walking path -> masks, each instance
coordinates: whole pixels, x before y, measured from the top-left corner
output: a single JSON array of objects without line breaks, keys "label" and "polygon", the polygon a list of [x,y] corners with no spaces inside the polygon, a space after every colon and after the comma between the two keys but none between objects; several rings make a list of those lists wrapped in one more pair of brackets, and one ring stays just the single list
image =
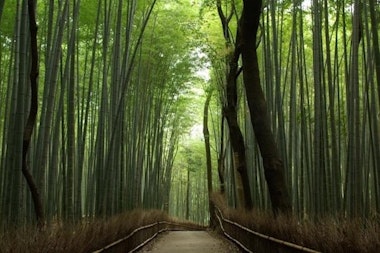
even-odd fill
[{"label": "walking path", "polygon": [[207,253],[211,252],[222,253],[236,253],[241,252],[238,248],[226,239],[218,235],[213,234],[205,231],[172,231],[161,234],[152,242],[143,248],[138,252],[143,253]]}]

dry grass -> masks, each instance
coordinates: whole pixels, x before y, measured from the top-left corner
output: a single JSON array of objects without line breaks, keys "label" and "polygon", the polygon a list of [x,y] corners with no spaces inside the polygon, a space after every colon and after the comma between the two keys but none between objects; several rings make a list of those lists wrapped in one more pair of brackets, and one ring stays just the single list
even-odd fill
[{"label": "dry grass", "polygon": [[358,252],[363,253],[377,253],[380,249],[380,224],[378,220],[366,220],[358,219],[354,220],[327,218],[321,219],[317,222],[306,221],[301,221],[294,217],[280,216],[275,219],[270,214],[254,210],[249,212],[243,210],[239,210],[228,208],[223,197],[219,194],[213,194],[213,201],[221,210],[225,216],[227,218],[255,231],[283,240],[287,241],[316,250],[324,252],[345,253],[347,252],[354,253]]},{"label": "dry grass", "polygon": [[47,228],[43,231],[39,231],[33,228],[8,231],[0,235],[0,252],[9,252],[22,253],[26,252],[35,253],[52,252],[56,253],[65,252],[74,252],[78,253],[85,252],[90,252],[103,247],[116,240],[126,236],[135,229],[141,226],[153,223],[159,221],[169,220],[168,216],[164,213],[160,211],[148,211],[137,210],[112,217],[106,220],[100,220],[84,221],[80,224],[74,225],[55,225]]}]

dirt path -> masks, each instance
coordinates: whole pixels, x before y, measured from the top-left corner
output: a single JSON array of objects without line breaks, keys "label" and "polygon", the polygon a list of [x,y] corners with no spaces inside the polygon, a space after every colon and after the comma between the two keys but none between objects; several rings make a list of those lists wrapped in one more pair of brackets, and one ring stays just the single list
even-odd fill
[{"label": "dirt path", "polygon": [[227,240],[217,235],[212,234],[205,231],[172,231],[161,234],[152,242],[137,252],[144,253],[192,253],[190,252],[199,253],[206,253],[210,252],[225,253],[236,253],[241,252],[237,247]]}]

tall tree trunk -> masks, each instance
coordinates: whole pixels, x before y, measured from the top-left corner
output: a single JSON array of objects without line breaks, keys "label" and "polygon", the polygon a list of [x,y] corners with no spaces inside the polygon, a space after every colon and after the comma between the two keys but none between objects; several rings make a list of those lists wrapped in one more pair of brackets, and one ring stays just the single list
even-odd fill
[{"label": "tall tree trunk", "polygon": [[35,125],[38,107],[38,97],[37,80],[39,72],[38,71],[38,61],[37,38],[37,27],[35,13],[35,2],[32,0],[28,0],[29,22],[29,26],[31,38],[31,59],[32,61],[30,75],[31,99],[30,110],[29,115],[24,131],[23,144],[22,167],[22,172],[26,180],[31,192],[37,221],[39,227],[42,227],[44,223],[44,215],[42,201],[38,189],[34,180],[28,168],[27,155],[29,148],[31,140],[31,136]]},{"label": "tall tree trunk", "polygon": [[63,43],[64,32],[66,27],[66,20],[68,9],[68,1],[60,2],[59,11],[59,16],[54,38],[47,44],[51,43],[50,50],[46,55],[50,57],[45,58],[45,75],[43,96],[40,113],[39,127],[38,128],[36,148],[34,150],[33,172],[34,172],[38,181],[38,186],[41,190],[41,198],[44,199],[45,191],[42,189],[45,189],[46,166],[48,158],[52,132],[52,120],[53,122],[57,87],[59,65],[62,55],[61,46]]},{"label": "tall tree trunk", "polygon": [[190,200],[191,202],[190,195],[190,163],[188,163],[187,166],[188,166],[187,169],[187,181],[186,179],[187,183],[186,196],[186,212],[185,214],[186,220],[189,220],[190,216]]},{"label": "tall tree trunk", "polygon": [[360,1],[354,0],[354,6],[352,36],[350,67],[349,78],[347,90],[348,116],[348,138],[347,171],[346,208],[348,215],[352,217],[357,217],[362,211],[363,200],[362,197],[362,181],[363,177],[361,163],[361,144],[360,131],[361,127],[360,116],[360,91],[359,87],[360,83],[359,76],[359,47],[362,39],[361,22],[361,14]]},{"label": "tall tree trunk", "polygon": [[222,116],[221,121],[220,130],[221,128],[220,141],[220,150],[218,160],[218,174],[220,185],[220,190],[221,194],[224,194],[225,192],[225,180],[224,176],[225,170],[224,164],[225,154],[224,148],[225,150],[224,143],[224,123],[225,121],[224,116]]},{"label": "tall tree trunk", "polygon": [[2,204],[3,208],[0,212],[5,219],[9,219],[10,224],[20,224],[19,220],[21,212],[20,208],[21,194],[21,174],[19,170],[22,166],[22,155],[23,137],[26,111],[29,106],[25,101],[28,95],[26,93],[29,87],[26,87],[30,81],[27,73],[30,67],[29,41],[31,36],[27,33],[28,25],[28,14],[27,1],[17,1],[16,9],[18,14],[16,20],[15,33],[12,54],[12,64],[10,64],[9,72],[14,76],[13,80],[9,78],[8,85],[9,87],[7,96],[10,98],[8,113],[8,118],[11,118],[7,121],[5,144],[4,168],[8,168],[3,180],[9,186],[4,188],[5,195],[2,198]]},{"label": "tall tree trunk", "polygon": [[323,101],[324,95],[322,85],[323,87],[322,48],[322,17],[321,19],[322,6],[318,0],[313,0],[313,57],[314,91],[314,139],[313,144],[314,152],[314,157],[312,179],[313,194],[312,197],[312,210],[317,215],[321,215],[324,209],[323,204],[324,189],[323,184],[324,177],[323,173],[324,171],[323,136]]},{"label": "tall tree trunk", "polygon": [[276,214],[280,212],[287,213],[291,211],[291,206],[284,176],[284,167],[283,162],[279,155],[277,146],[272,132],[270,127],[270,123],[263,91],[261,87],[260,80],[258,62],[256,48],[256,35],[258,28],[261,12],[261,8],[262,2],[254,0],[245,0],[243,12],[240,22],[241,40],[241,51],[243,63],[243,76],[252,124],[263,160],[264,169],[274,213]]},{"label": "tall tree trunk", "polygon": [[227,120],[229,126],[231,142],[232,147],[233,151],[234,166],[239,174],[236,179],[237,179],[237,192],[239,199],[240,203],[239,206],[244,204],[246,209],[251,209],[253,205],[250,190],[250,185],[248,176],[246,159],[245,150],[245,144],[243,136],[240,127],[238,123],[237,112],[237,92],[236,77],[238,70],[238,61],[239,55],[238,48],[236,48],[231,57],[230,62],[230,67],[227,80],[227,105],[224,109],[224,114]]},{"label": "tall tree trunk", "polygon": [[[240,52],[238,46],[232,51],[231,39],[228,26],[234,12],[234,5],[228,18],[225,16],[221,8],[221,1],[217,1],[217,7],[223,30],[224,37],[226,41],[226,51],[231,52],[226,58],[227,71],[226,84],[226,89],[227,103],[223,109],[223,113],[227,120],[233,152],[234,166],[239,174],[236,178],[236,186],[238,198],[238,206],[245,206],[246,209],[251,209],[253,206],[247,169],[244,139],[238,122],[237,111],[237,87],[238,63]],[[234,44],[239,45],[239,40]],[[239,38],[238,34],[237,38]]]},{"label": "tall tree trunk", "polygon": [[206,160],[207,176],[207,183],[209,202],[209,209],[210,215],[209,226],[214,228],[215,224],[215,217],[214,208],[211,201],[210,196],[212,192],[212,166],[211,155],[210,140],[210,136],[208,126],[208,112],[213,90],[212,90],[208,92],[208,93],[204,107],[203,128],[203,133],[205,141]]},{"label": "tall tree trunk", "polygon": [[377,24],[378,19],[376,13],[376,7],[375,0],[368,0],[370,13],[371,23],[371,27],[372,37],[373,47],[375,62],[376,68],[375,66],[376,77],[377,87],[378,97],[378,101],[380,104],[380,49],[379,45],[378,26],[378,22]]},{"label": "tall tree trunk", "polygon": [[77,1],[73,1],[73,5],[72,24],[70,37],[68,47],[68,52],[67,56],[64,76],[63,81],[67,83],[67,133],[67,164],[66,173],[67,183],[64,187],[66,188],[67,192],[67,199],[64,200],[66,204],[67,209],[65,215],[65,219],[73,223],[74,219],[82,216],[78,213],[78,217],[75,217],[74,199],[75,201],[75,185],[74,180],[76,168],[76,151],[75,138],[76,140],[75,131],[75,68],[76,64],[75,60],[76,40],[76,34],[79,12],[80,0],[75,0]]}]

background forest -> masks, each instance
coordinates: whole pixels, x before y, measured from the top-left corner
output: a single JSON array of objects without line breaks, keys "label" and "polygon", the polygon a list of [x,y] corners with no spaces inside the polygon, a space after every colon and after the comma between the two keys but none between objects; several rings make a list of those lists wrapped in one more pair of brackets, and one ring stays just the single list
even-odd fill
[{"label": "background forest", "polygon": [[[236,44],[236,30],[242,7],[241,1],[217,0],[180,0],[176,1],[136,0],[61,0],[37,1],[36,7],[38,30],[37,36],[39,57],[38,115],[28,156],[30,170],[40,192],[47,221],[64,220],[72,223],[84,217],[105,217],[137,208],[168,210],[170,215],[192,220],[202,224],[208,224],[208,192],[204,141],[209,138],[211,148],[213,187],[216,192],[223,186],[230,206],[239,206],[234,158],[227,121],[222,111],[228,102],[226,83],[228,68],[226,60]],[[374,217],[380,212],[380,147],[379,108],[380,96],[379,5],[377,1],[345,0],[279,1],[264,1],[257,38],[257,48],[261,82],[265,94],[271,126],[284,166],[284,173],[294,214],[302,218],[323,216]],[[1,226],[30,224],[35,218],[31,196],[21,171],[24,127],[30,110],[29,74],[31,62],[28,8],[26,0],[0,1],[0,214]],[[237,117],[244,139],[249,184],[253,207],[264,210],[271,209],[262,161],[252,126],[242,77],[237,75]],[[209,134],[204,136],[202,132],[204,111],[208,112]],[[222,22],[221,13],[228,17],[228,24]]]}]

